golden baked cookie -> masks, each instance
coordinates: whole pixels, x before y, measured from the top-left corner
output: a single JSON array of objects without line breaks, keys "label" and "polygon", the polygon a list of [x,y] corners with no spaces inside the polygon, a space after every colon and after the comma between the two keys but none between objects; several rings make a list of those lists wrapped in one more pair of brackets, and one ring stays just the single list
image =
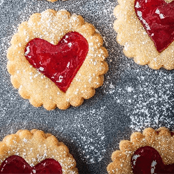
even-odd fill
[{"label": "golden baked cookie", "polygon": [[53,173],[60,174],[78,174],[78,171],[76,167],[76,163],[73,157],[69,152],[68,148],[63,143],[58,141],[55,136],[52,135],[39,130],[34,129],[30,131],[26,130],[19,130],[16,134],[12,134],[5,137],[0,143],[0,173],[27,173],[38,174],[45,173],[49,174]]},{"label": "golden baked cookie", "polygon": [[120,149],[114,152],[113,151],[112,157],[112,161],[114,161],[107,166],[107,170],[109,174],[159,174],[166,173],[164,174],[174,173],[174,137],[174,133],[169,131],[167,128],[162,127],[157,130],[155,130],[151,128],[146,128],[143,132],[143,134],[139,133],[141,132],[136,132],[131,135],[130,141],[126,140],[122,140],[119,145]]},{"label": "golden baked cookie", "polygon": [[158,69],[162,67],[168,70],[174,69],[174,56],[173,52],[174,48],[174,24],[173,26],[174,20],[174,2],[170,0],[153,0],[149,1],[143,0],[118,0],[119,5],[115,8],[114,13],[117,19],[114,24],[114,28],[117,33],[117,39],[118,43],[124,46],[124,51],[123,49],[124,54],[128,57],[133,57],[135,62],[140,65],[144,65],[148,64],[150,68],[154,69]]},{"label": "golden baked cookie", "polygon": [[104,79],[104,74],[108,71],[108,66],[104,59],[108,56],[107,50],[103,46],[103,40],[100,34],[97,33],[93,25],[86,22],[84,20],[81,16],[75,14],[71,15],[65,10],[61,10],[57,12],[50,9],[40,13],[33,14],[28,21],[19,25],[18,32],[13,37],[11,41],[11,47],[9,48],[7,53],[8,61],[7,67],[8,71],[11,75],[11,81],[14,87],[19,89],[19,93],[23,98],[28,99],[33,106],[38,107],[42,105],[48,110],[54,109],[56,107],[63,109],[67,109],[70,105],[75,106],[81,105],[85,99],[91,98],[95,93],[95,88],[102,86]]}]

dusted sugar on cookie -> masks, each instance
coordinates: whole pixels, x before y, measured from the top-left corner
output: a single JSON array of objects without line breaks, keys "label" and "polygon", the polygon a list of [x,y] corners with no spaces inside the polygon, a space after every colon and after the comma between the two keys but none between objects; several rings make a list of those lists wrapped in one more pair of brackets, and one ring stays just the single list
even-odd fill
[{"label": "dusted sugar on cookie", "polygon": [[8,50],[7,56],[9,60],[7,66],[8,70],[11,75],[11,81],[14,87],[19,89],[19,93],[23,98],[28,99],[33,106],[38,107],[42,105],[48,110],[54,109],[56,107],[63,109],[67,109],[70,105],[75,106],[81,105],[85,99],[91,98],[95,93],[95,88],[102,86],[104,79],[104,74],[108,71],[108,66],[104,59],[108,56],[107,50],[103,46],[103,40],[99,33],[97,33],[93,25],[86,22],[84,20],[81,16],[75,14],[71,15],[65,10],[61,10],[57,12],[53,10],[47,10],[42,13],[33,14],[27,22],[20,24],[18,31],[13,37],[11,41],[11,46]]},{"label": "dusted sugar on cookie", "polygon": [[24,173],[41,174],[45,173],[50,174],[54,173],[59,174],[78,174],[78,171],[76,167],[76,163],[74,159],[70,153],[68,149],[63,143],[58,141],[55,136],[52,135],[39,130],[34,129],[30,131],[26,130],[20,130],[15,134],[7,135],[0,144],[0,173],[8,174],[9,173]]},{"label": "dusted sugar on cookie", "polygon": [[131,135],[131,139],[130,141],[126,140],[122,140],[119,145],[120,149],[112,153],[112,161],[114,161],[107,166],[107,170],[109,174],[145,174],[174,173],[174,136],[173,132],[171,132],[166,128],[162,127],[157,130],[155,130],[151,128],[146,128],[143,132],[143,134],[139,133],[141,132],[136,132]]},{"label": "dusted sugar on cookie", "polygon": [[144,65],[148,64],[150,68],[155,69],[159,69],[162,67],[168,70],[174,69],[174,56],[173,52],[174,48],[174,1],[168,0],[153,0],[149,1],[143,0],[124,0],[126,1],[119,0],[119,5],[115,8],[114,13],[117,19],[114,24],[114,28],[117,33],[117,42],[124,46],[124,54],[128,57],[133,57],[135,62],[140,65]]}]

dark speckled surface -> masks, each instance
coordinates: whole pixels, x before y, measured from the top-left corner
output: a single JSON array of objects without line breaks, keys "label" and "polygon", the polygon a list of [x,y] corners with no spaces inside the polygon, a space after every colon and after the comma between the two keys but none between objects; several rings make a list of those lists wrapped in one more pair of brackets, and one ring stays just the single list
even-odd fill
[{"label": "dark speckled surface", "polygon": [[[123,55],[121,46],[115,42],[116,34],[113,29],[113,20],[114,22],[113,10],[117,3],[115,0],[70,0],[65,2],[59,1],[55,3],[50,3],[44,0],[0,0],[0,49],[1,53],[0,64],[0,135],[1,140],[6,134],[14,133],[19,129],[28,129],[37,128],[53,134],[67,145],[76,159],[80,174],[106,174],[106,167],[110,161],[111,153],[118,148],[119,141],[123,139],[127,139],[133,131],[140,131],[149,126],[156,128],[163,126],[173,129],[174,117],[174,84],[174,71],[167,71],[163,69],[155,71],[146,66],[140,66],[134,63],[132,59],[128,59]],[[16,90],[11,86],[10,77],[6,69],[6,53],[11,37],[16,31],[18,25],[23,21],[27,20],[32,13],[44,11],[49,8],[57,10],[66,9],[72,13],[76,13],[82,15],[85,19],[96,27],[104,38],[106,47],[110,55],[107,60],[109,65],[110,71],[106,74],[104,86],[96,90],[96,95],[92,98],[84,102],[82,106],[75,108],[72,107],[66,111],[62,111],[57,109],[53,111],[47,111],[43,108],[35,108],[30,105],[28,101],[21,98]]]}]

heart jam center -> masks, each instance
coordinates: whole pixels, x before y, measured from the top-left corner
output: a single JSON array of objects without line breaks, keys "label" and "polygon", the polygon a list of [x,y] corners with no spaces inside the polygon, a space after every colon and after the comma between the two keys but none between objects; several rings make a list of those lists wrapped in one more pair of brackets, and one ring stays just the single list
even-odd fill
[{"label": "heart jam center", "polygon": [[69,32],[61,39],[57,45],[54,45],[42,39],[38,38],[36,38],[32,40],[26,45],[25,52],[25,56],[31,65],[55,83],[58,87],[58,88],[64,92],[66,92],[70,85],[73,79],[83,63],[87,55],[89,47],[88,44],[87,40],[80,34],[76,32]]},{"label": "heart jam center", "polygon": [[0,173],[5,174],[62,174],[62,168],[60,164],[56,160],[52,159],[46,159],[41,162],[35,166],[33,167],[32,167],[21,157],[14,155],[9,157],[5,160],[4,160],[0,167]]},{"label": "heart jam center", "polygon": [[134,4],[136,14],[139,19],[144,27],[149,36],[152,40],[153,41],[158,52],[161,52],[169,46],[174,40],[174,1],[170,2],[172,3],[167,3],[163,0],[135,0],[135,6]]},{"label": "heart jam center", "polygon": [[132,169],[134,174],[173,174],[174,172],[174,164],[166,165],[164,164],[160,155],[155,149],[149,146],[145,146],[140,148],[135,151],[131,159]]}]

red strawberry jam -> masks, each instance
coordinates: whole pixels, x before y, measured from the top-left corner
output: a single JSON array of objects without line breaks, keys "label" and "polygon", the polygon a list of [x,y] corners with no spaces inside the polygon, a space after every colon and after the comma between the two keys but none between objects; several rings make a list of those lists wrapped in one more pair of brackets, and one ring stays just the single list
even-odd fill
[{"label": "red strawberry jam", "polygon": [[62,168],[60,164],[56,160],[52,159],[46,159],[41,162],[35,166],[33,167],[32,167],[21,157],[14,155],[9,157],[5,160],[4,160],[0,167],[0,173],[5,174],[62,174]]},{"label": "red strawberry jam", "polygon": [[38,38],[36,38],[32,40],[26,45],[25,52],[25,56],[31,65],[55,83],[58,87],[58,88],[64,92],[66,92],[70,85],[73,79],[83,63],[87,55],[88,51],[88,43],[86,39],[80,34],[76,32],[69,32],[61,39],[57,45],[54,45],[42,39]]},{"label": "red strawberry jam", "polygon": [[149,36],[152,40],[153,41],[158,52],[161,52],[169,46],[174,40],[174,1],[170,2],[172,3],[167,3],[163,0],[135,0],[135,11],[137,16],[144,27]]},{"label": "red strawberry jam", "polygon": [[131,159],[132,169],[134,174],[173,174],[174,172],[174,164],[166,165],[164,164],[160,155],[155,149],[149,146],[145,146],[140,148],[135,151]]}]

